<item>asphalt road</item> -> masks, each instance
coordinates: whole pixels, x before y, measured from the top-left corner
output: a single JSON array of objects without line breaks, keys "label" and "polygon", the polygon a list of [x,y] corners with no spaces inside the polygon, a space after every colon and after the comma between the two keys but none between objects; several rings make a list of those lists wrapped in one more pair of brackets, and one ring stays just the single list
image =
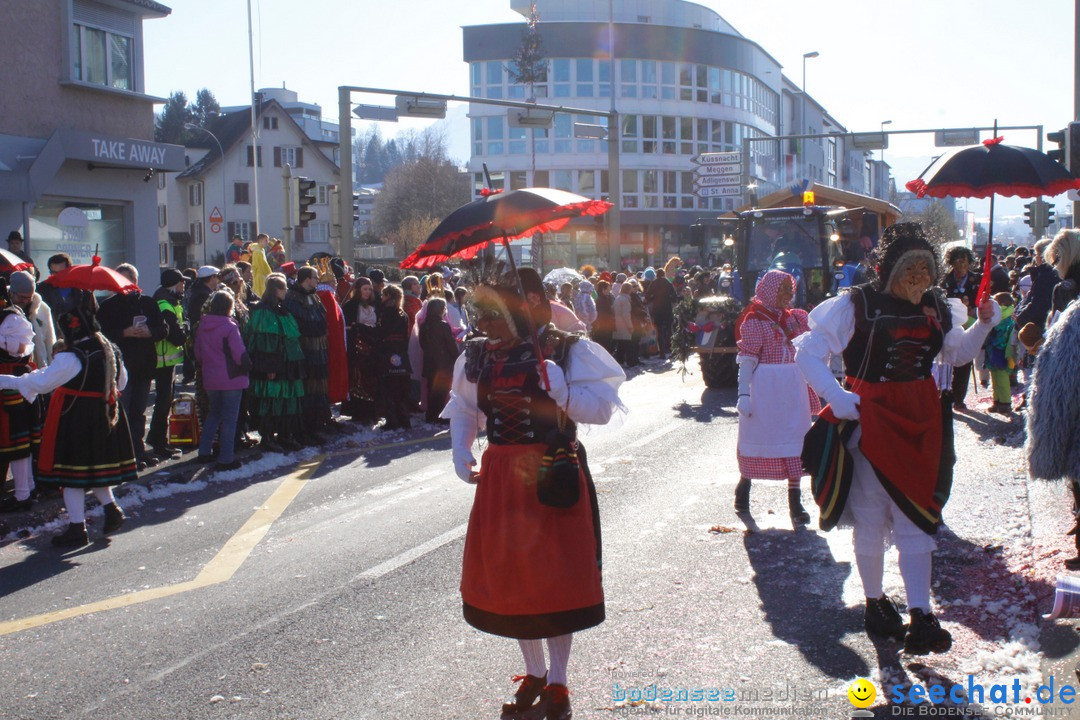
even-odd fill
[{"label": "asphalt road", "polygon": [[[121,534],[72,553],[50,548],[47,532],[0,546],[0,718],[45,718],[495,718],[523,665],[515,642],[478,633],[462,621],[457,583],[472,489],[454,477],[446,435],[429,428],[371,441],[368,435],[340,440],[320,455],[310,450],[266,471],[258,464],[208,483],[205,469],[182,468],[143,499]],[[608,428],[585,435],[602,511],[607,622],[575,637],[569,680],[576,717],[681,716],[849,717],[848,684],[857,677],[870,677],[877,686],[876,717],[897,717],[885,696],[890,685],[941,684],[1022,680],[1025,688],[1043,681],[1039,669],[1069,656],[1078,644],[1072,626],[1037,622],[1053,594],[1053,577],[1066,550],[1067,503],[1060,488],[1025,483],[1020,462],[1019,426],[974,411],[956,423],[960,463],[934,570],[936,610],[957,639],[953,652],[921,659],[903,657],[895,642],[871,643],[862,631],[862,600],[848,532],[791,531],[782,483],[757,483],[752,493],[753,532],[747,532],[730,507],[736,480],[734,390],[706,391],[697,373],[684,379],[667,365],[651,365],[623,387],[630,413]],[[632,691],[649,687],[714,689],[720,700],[638,701]],[[887,558],[887,592],[904,597],[893,553]]]}]

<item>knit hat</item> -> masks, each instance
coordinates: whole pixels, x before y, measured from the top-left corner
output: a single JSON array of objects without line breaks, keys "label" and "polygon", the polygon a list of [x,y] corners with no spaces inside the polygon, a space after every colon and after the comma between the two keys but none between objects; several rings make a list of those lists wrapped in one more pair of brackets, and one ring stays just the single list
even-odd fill
[{"label": "knit hat", "polygon": [[35,291],[35,285],[33,277],[27,271],[18,271],[11,274],[8,285],[9,293],[32,295]]},{"label": "knit hat", "polygon": [[185,278],[179,270],[172,268],[167,268],[161,272],[161,287],[170,288],[185,280]]},{"label": "knit hat", "polygon": [[644,271],[643,276],[644,280],[652,281],[656,279],[656,275],[655,271],[651,266]]},{"label": "knit hat", "polygon": [[217,267],[209,265],[204,265],[198,269],[196,277],[201,280],[216,276],[218,275],[220,271]]}]

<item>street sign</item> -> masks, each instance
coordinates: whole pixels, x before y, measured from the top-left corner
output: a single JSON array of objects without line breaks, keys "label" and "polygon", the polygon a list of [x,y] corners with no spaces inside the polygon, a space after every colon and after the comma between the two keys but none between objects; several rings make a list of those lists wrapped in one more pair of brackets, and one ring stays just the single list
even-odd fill
[{"label": "street sign", "polygon": [[698,176],[694,178],[695,186],[702,187],[711,187],[737,185],[741,185],[741,177],[738,175],[708,175],[704,176]]},{"label": "street sign", "polygon": [[865,132],[863,133],[853,133],[849,136],[853,147],[862,150],[878,150],[888,148],[888,134],[883,132]]},{"label": "street sign", "polygon": [[978,145],[980,135],[978,129],[956,129],[940,130],[935,132],[935,147]]},{"label": "street sign", "polygon": [[741,173],[741,163],[725,164],[703,165],[697,166],[695,169],[697,176],[714,175],[737,175]]},{"label": "street sign", "polygon": [[696,187],[695,192],[698,198],[721,197],[740,196],[744,193],[742,187],[738,185],[728,185],[730,186],[708,187]]},{"label": "street sign", "polygon": [[214,207],[210,214],[208,219],[210,223],[219,223],[219,224],[223,222],[223,217],[221,212],[218,207]]},{"label": "street sign", "polygon": [[741,153],[737,152],[715,152],[713,153],[703,153],[692,158],[692,162],[700,165],[704,165],[741,163]]},{"label": "street sign", "polygon": [[222,227],[221,223],[211,223],[210,227],[212,234],[217,234],[221,232]]}]

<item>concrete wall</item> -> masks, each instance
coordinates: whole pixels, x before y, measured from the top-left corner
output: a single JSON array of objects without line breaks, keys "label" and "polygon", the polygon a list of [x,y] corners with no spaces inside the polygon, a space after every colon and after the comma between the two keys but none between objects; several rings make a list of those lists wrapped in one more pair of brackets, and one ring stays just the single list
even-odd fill
[{"label": "concrete wall", "polygon": [[[153,138],[154,116],[152,101],[144,96],[101,88],[62,84],[71,75],[66,65],[71,40],[67,15],[67,0],[37,0],[26,2],[12,0],[0,3],[0,68],[4,69],[4,89],[0,102],[0,133],[46,138],[58,127],[94,131],[112,136],[148,139]],[[141,66],[141,51],[136,47],[133,62]]]}]

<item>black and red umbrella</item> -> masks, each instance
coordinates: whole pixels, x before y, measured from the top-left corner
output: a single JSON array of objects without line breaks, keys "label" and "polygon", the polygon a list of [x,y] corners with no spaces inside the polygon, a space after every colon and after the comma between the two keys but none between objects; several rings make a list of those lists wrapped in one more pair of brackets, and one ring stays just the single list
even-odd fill
[{"label": "black and red umbrella", "polygon": [[93,255],[91,265],[73,265],[46,278],[44,282],[60,288],[74,288],[92,291],[109,291],[117,293],[125,293],[133,291],[140,291],[139,287],[117,271],[107,267],[100,265],[101,259],[98,255]]},{"label": "black and red umbrella", "polygon": [[31,262],[25,261],[10,251],[0,249],[0,273],[10,273],[22,270],[26,270],[34,267]]},{"label": "black and red umbrella", "polygon": [[602,215],[612,206],[609,202],[589,199],[566,191],[547,188],[524,188],[504,193],[497,191],[485,191],[484,196],[455,210],[440,223],[425,242],[400,264],[400,268],[427,269],[443,263],[452,258],[471,259],[491,242],[504,243],[539,233],[557,231],[566,225],[571,218]]},{"label": "black and red umbrella", "polygon": [[989,292],[989,280],[992,258],[994,199],[997,195],[1024,197],[1054,196],[1080,187],[1080,179],[1043,152],[1029,148],[1002,144],[1002,137],[995,137],[980,144],[951,151],[935,159],[918,178],[907,183],[906,188],[920,197],[990,198],[990,221],[982,283],[979,288],[978,303],[982,303]]}]

